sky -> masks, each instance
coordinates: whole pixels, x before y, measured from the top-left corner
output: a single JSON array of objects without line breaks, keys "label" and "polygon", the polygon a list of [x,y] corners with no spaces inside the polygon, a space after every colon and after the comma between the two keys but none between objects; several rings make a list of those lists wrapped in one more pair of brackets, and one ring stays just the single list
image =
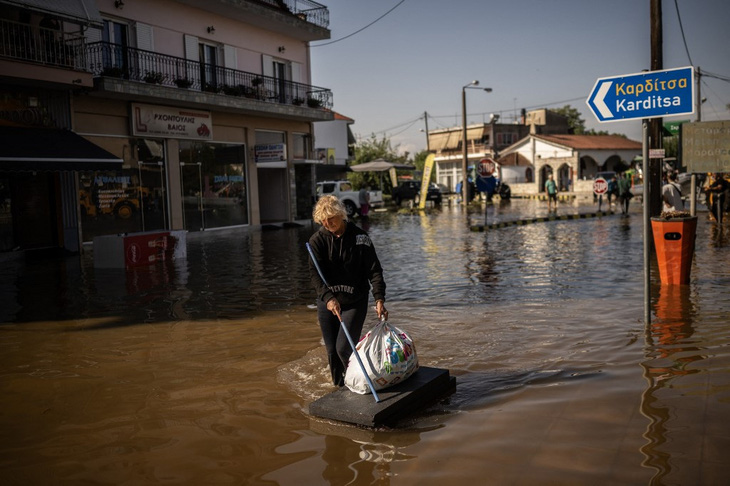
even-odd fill
[{"label": "sky", "polygon": [[[651,67],[650,0],[318,0],[329,9],[331,40],[311,42],[312,84],[333,90],[334,110],[356,121],[350,127],[358,140],[387,137],[397,152],[413,154],[426,148],[426,115],[429,130],[461,126],[461,88],[475,80],[490,91],[466,89],[468,124],[488,121],[491,113],[500,115],[500,123],[512,123],[519,117],[521,109],[558,108],[568,105],[581,111],[586,127],[625,135],[641,142],[641,120],[599,123],[585,103],[597,79],[641,72]],[[662,0],[663,69],[693,66],[727,80],[701,76],[701,95],[707,98],[701,109],[701,121],[730,120],[730,24],[730,2],[726,0]],[[697,120],[697,114],[667,117],[663,121]]]}]

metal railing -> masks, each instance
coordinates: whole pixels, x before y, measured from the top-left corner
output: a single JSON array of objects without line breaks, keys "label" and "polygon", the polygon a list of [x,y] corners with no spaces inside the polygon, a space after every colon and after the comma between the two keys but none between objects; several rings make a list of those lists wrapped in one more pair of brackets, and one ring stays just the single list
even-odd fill
[{"label": "metal railing", "polygon": [[86,45],[88,68],[95,76],[113,77],[159,85],[254,99],[281,104],[305,105],[311,108],[332,108],[332,92],[328,89],[249,72],[231,69],[215,65],[106,42],[97,42]]},{"label": "metal railing", "polygon": [[278,10],[282,10],[287,11],[303,20],[324,28],[329,28],[329,12],[326,6],[310,0],[257,0],[258,3],[262,3],[272,7]]},{"label": "metal railing", "polygon": [[59,67],[77,70],[86,70],[85,39],[80,33],[66,33],[56,29],[52,29],[0,19],[0,57],[4,57]]}]

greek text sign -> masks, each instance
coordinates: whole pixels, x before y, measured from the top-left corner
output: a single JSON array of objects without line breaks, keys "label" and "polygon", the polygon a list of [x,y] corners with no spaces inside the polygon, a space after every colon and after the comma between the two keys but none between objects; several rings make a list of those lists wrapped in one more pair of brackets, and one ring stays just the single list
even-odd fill
[{"label": "greek text sign", "polygon": [[286,145],[282,143],[276,144],[263,144],[255,145],[254,150],[255,160],[257,163],[286,161]]},{"label": "greek text sign", "polygon": [[600,122],[607,122],[690,114],[694,112],[694,70],[692,66],[659,71],[654,71],[603,78],[597,80],[591,93],[585,102]]},{"label": "greek text sign", "polygon": [[212,139],[212,117],[210,112],[205,111],[132,103],[132,133],[136,136],[157,136],[161,137],[206,140]]},{"label": "greek text sign", "polygon": [[683,124],[681,129],[682,151],[682,161],[687,167],[688,172],[730,172],[730,121],[715,121],[688,123]]}]

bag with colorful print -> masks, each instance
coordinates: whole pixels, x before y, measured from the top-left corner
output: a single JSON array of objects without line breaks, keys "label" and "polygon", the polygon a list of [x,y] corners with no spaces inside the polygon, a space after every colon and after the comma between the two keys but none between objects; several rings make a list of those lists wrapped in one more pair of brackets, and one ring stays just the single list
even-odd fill
[{"label": "bag with colorful print", "polygon": [[[358,342],[356,349],[376,391],[392,386],[405,380],[413,374],[419,367],[415,345],[408,334],[395,326],[388,324],[386,320],[382,320]],[[371,392],[369,386],[356,357],[353,353],[350,357],[345,376],[345,385],[352,391],[359,394],[366,394]]]}]

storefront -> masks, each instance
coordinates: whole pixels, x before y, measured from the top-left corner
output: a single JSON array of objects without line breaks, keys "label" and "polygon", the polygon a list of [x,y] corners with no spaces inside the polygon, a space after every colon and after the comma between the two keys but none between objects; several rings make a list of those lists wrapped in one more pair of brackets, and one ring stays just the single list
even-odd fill
[{"label": "storefront", "polygon": [[[208,111],[133,103],[129,104],[131,136],[116,135],[86,134],[90,139],[116,153],[122,153],[123,165],[120,170],[80,173],[80,199],[83,241],[87,242],[100,235],[174,229],[195,231],[250,224],[246,169],[246,152],[244,143],[227,143],[213,142],[213,114]],[[98,118],[85,113],[78,117],[82,124]],[[108,117],[98,119],[102,123],[110,124]]]},{"label": "storefront", "polygon": [[75,174],[102,169],[121,168],[122,160],[69,130],[28,126],[2,126],[0,130],[0,144],[2,151],[0,158],[0,251],[40,249],[79,251],[79,231]]}]

